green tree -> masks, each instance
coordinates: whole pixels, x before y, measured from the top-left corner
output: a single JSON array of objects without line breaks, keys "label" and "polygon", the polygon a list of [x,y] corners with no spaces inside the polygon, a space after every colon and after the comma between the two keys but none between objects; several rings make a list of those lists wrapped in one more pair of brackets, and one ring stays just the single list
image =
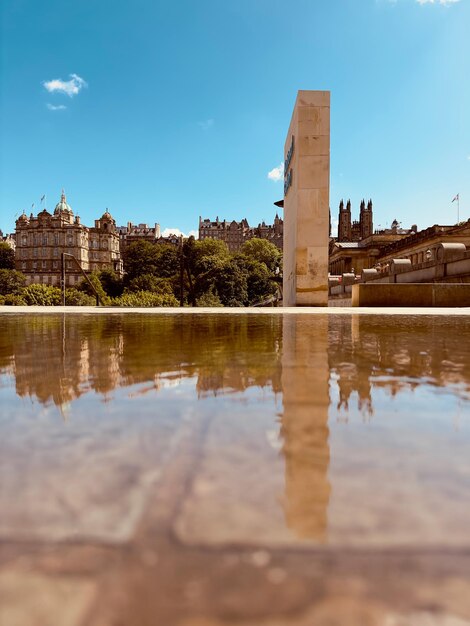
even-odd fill
[{"label": "green tree", "polygon": [[155,244],[156,252],[156,266],[155,275],[160,278],[169,278],[176,274],[179,270],[180,264],[180,252],[179,248],[171,244]]},{"label": "green tree", "polygon": [[193,245],[194,253],[194,259],[195,263],[205,257],[217,257],[222,259],[226,259],[230,258],[230,253],[226,243],[222,241],[208,238],[202,240],[194,241]]},{"label": "green tree", "polygon": [[11,294],[20,294],[25,286],[26,280],[25,276],[20,272],[15,270],[9,269],[0,269],[0,294],[4,295]]},{"label": "green tree", "polygon": [[191,236],[183,247],[184,253],[184,260],[187,283],[187,288],[188,300],[193,306],[197,306],[197,301],[212,288],[216,289],[216,281],[225,264],[230,262],[230,254],[226,244],[220,240],[207,239],[196,241]]},{"label": "green tree", "polygon": [[126,283],[142,275],[147,274],[153,275],[162,278],[170,278],[178,271],[179,267],[180,257],[178,248],[170,244],[153,244],[149,242],[141,240],[133,243],[127,248],[123,256],[124,264],[124,269],[126,273]]},{"label": "green tree", "polygon": [[[107,306],[110,304],[111,300],[105,291],[99,277],[99,272],[95,271],[88,275],[88,278],[92,284],[99,297],[101,304]],[[93,290],[87,281],[83,279],[77,288],[81,291],[92,297],[97,298]]]},{"label": "green tree", "polygon": [[215,290],[221,302],[224,306],[235,307],[246,306],[248,302],[247,279],[248,275],[246,269],[235,260],[230,258],[222,262],[215,272],[214,270],[213,277]]},{"label": "green tree", "polygon": [[0,242],[0,269],[9,269],[13,270],[15,267],[15,252],[8,244],[4,242]]},{"label": "green tree", "polygon": [[272,275],[264,262],[260,262],[252,259],[246,259],[245,266],[247,273],[247,283],[248,303],[252,305],[264,300],[276,294],[277,290],[277,287],[275,283],[271,278]]},{"label": "green tree", "polygon": [[152,274],[144,274],[131,280],[128,284],[126,291],[128,292],[147,291],[160,294],[165,293],[172,294],[173,290],[172,285],[170,280],[166,278],[159,278]]},{"label": "green tree", "polygon": [[130,244],[124,251],[123,256],[124,270],[126,274],[126,279],[129,281],[143,274],[150,274],[154,275],[157,267],[157,258],[156,245],[143,240],[139,240]]},{"label": "green tree", "polygon": [[265,264],[269,271],[273,273],[281,266],[282,254],[278,248],[268,240],[258,238],[254,238],[245,242],[241,247],[240,252],[249,259]]},{"label": "green tree", "polygon": [[117,297],[121,295],[123,291],[124,287],[123,280],[111,269],[103,269],[98,273],[98,277],[103,288],[107,295],[111,297]]}]

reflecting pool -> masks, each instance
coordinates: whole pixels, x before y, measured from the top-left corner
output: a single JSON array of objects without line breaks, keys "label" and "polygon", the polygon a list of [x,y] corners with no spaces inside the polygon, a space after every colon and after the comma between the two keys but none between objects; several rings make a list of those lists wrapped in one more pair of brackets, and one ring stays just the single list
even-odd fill
[{"label": "reflecting pool", "polygon": [[[470,550],[470,325],[467,317],[360,315],[211,315],[193,314],[113,315],[0,315],[0,382],[1,424],[0,457],[0,538],[4,546],[45,545],[141,546],[144,555],[162,533],[181,550],[251,550],[261,568],[273,550],[298,550],[302,555],[331,550],[394,549]],[[289,573],[286,565],[277,572],[279,586]],[[216,624],[181,619],[174,624]],[[162,623],[172,624],[174,605]]]}]

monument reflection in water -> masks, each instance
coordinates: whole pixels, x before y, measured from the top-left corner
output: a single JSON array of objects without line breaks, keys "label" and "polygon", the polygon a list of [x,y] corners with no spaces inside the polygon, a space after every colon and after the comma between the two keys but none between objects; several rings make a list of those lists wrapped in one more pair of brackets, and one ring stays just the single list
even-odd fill
[{"label": "monument reflection in water", "polygon": [[197,459],[187,469],[191,488],[171,523],[180,540],[188,544],[241,543],[379,545],[423,544],[458,545],[467,542],[468,516],[466,508],[470,467],[470,330],[465,318],[372,316],[270,314],[230,315],[37,315],[1,316],[0,391],[3,412],[1,444],[2,474],[0,537],[4,540],[89,538],[121,541],[131,537],[145,508],[146,497],[165,477],[165,467],[181,454],[180,443],[186,436],[198,449]]}]

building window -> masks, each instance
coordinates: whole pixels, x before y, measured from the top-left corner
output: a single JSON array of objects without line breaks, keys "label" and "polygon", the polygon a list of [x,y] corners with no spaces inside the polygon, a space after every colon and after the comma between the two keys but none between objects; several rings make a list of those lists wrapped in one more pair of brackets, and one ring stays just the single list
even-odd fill
[{"label": "building window", "polygon": [[37,258],[36,257],[38,256],[38,252],[37,248],[34,248],[33,251],[33,257]]},{"label": "building window", "polygon": [[46,248],[42,248],[42,256],[43,258],[47,256],[46,253],[47,253],[47,249]]},{"label": "building window", "polygon": [[53,256],[56,257],[58,256],[58,248],[54,248],[53,251]]},{"label": "building window", "polygon": [[33,269],[37,269],[37,261],[33,261]]},{"label": "building window", "polygon": [[42,240],[42,244],[45,245],[47,245],[48,241],[47,234],[43,234]]},{"label": "building window", "polygon": [[67,245],[69,246],[73,246],[73,237],[69,236],[68,235],[67,241]]},{"label": "building window", "polygon": [[55,233],[54,236],[54,245],[56,245],[56,247],[59,243],[59,237],[58,233]]},{"label": "building window", "polygon": [[58,267],[58,263],[57,261],[53,261],[52,265],[53,269],[57,269]]},{"label": "building window", "polygon": [[22,245],[26,246],[27,244],[27,236],[23,236],[22,239]]},{"label": "building window", "polygon": [[46,269],[46,266],[47,264],[45,260],[43,260],[42,263],[42,269]]},{"label": "building window", "polygon": [[37,245],[37,236],[35,233],[33,236],[33,245]]},{"label": "building window", "polygon": [[22,262],[21,264],[22,270],[26,270],[26,262]]}]

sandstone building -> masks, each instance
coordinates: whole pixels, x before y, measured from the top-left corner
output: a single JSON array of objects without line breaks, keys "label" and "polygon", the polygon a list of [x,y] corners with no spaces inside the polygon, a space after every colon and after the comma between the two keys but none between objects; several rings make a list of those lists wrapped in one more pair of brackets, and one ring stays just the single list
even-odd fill
[{"label": "sandstone building", "polygon": [[338,241],[344,242],[351,241],[358,241],[366,238],[373,234],[373,219],[372,200],[368,201],[367,208],[363,199],[360,206],[360,216],[359,221],[355,220],[351,222],[351,203],[349,199],[345,207],[342,199],[339,206],[338,229]]},{"label": "sandstone building", "polygon": [[119,236],[121,253],[124,253],[128,246],[137,241],[146,241],[153,244],[170,244],[176,246],[180,245],[180,235],[172,233],[168,236],[165,237],[161,235],[160,225],[157,223],[152,227],[145,223],[140,223],[137,225],[132,224],[132,222],[128,222],[126,226],[118,226],[117,229]]},{"label": "sandstone building", "polygon": [[[29,218],[24,212],[16,221],[16,269],[25,274],[28,284],[37,283],[59,285],[61,277],[61,253],[65,252],[73,255],[85,272],[97,271],[107,268],[114,270],[118,275],[122,275],[123,271],[119,243],[119,237],[114,219],[107,210],[95,223],[94,227],[88,227],[82,224],[78,215],[74,216],[72,209],[67,203],[64,191],[52,214],[44,209],[35,216],[31,213]],[[66,285],[72,286],[80,282],[83,277],[73,260],[66,257],[65,265],[66,271]]]},{"label": "sandstone building", "polygon": [[230,222],[225,220],[221,221],[218,217],[213,221],[199,217],[199,240],[210,238],[220,240],[225,242],[232,253],[238,251],[244,242],[253,238],[260,238],[268,240],[282,250],[283,246],[283,220],[276,214],[273,225],[267,225],[264,221],[256,227],[250,227],[246,218],[238,222],[234,220]]},{"label": "sandstone building", "polygon": [[349,199],[345,206],[342,199],[339,206],[338,223],[338,237],[330,239],[329,252],[329,274],[334,275],[339,275],[353,271],[358,274],[364,269],[372,268],[376,265],[383,250],[391,244],[400,240],[417,231],[417,226],[413,225],[410,229],[402,229],[397,220],[393,221],[390,228],[374,230],[373,225],[373,205],[370,199],[367,204],[363,199],[360,205],[360,213],[359,220],[352,220],[351,213],[351,203]]},{"label": "sandstone building", "polygon": [[119,236],[121,248],[122,251],[128,246],[134,242],[143,240],[152,243],[156,243],[161,236],[160,225],[157,223],[152,227],[145,223],[141,223],[137,225],[128,222],[126,226],[118,226],[117,229]]}]

